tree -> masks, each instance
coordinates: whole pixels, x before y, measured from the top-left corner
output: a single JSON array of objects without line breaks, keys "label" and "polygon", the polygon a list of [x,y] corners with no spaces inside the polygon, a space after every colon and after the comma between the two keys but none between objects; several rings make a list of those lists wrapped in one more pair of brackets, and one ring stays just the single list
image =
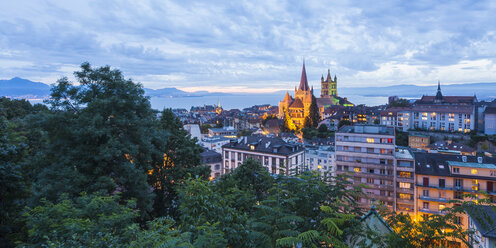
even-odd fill
[{"label": "tree", "polygon": [[411,105],[409,101],[407,99],[401,98],[396,101],[394,101],[389,104],[388,104],[387,108],[398,107],[409,107]]},{"label": "tree", "polygon": [[149,172],[148,180],[149,184],[153,186],[156,197],[153,203],[155,216],[166,216],[177,217],[177,203],[177,191],[178,185],[182,184],[185,179],[191,176],[198,176],[206,179],[210,174],[210,168],[205,166],[200,166],[200,154],[204,149],[198,144],[196,138],[192,139],[189,133],[183,129],[182,123],[174,114],[171,109],[164,109],[161,113],[160,119],[157,125],[159,135],[154,140],[155,146],[159,147],[159,152],[154,154],[156,162]]},{"label": "tree", "polygon": [[340,120],[338,124],[338,128],[342,128],[340,127],[347,125],[352,125],[352,123],[348,120]]},{"label": "tree", "polygon": [[312,93],[312,100],[309,109],[309,114],[307,117],[309,118],[305,118],[304,122],[304,126],[306,127],[310,127],[315,128],[317,127],[320,121],[320,113],[318,108],[316,99],[314,95]]},{"label": "tree", "polygon": [[60,197],[55,204],[42,198],[39,206],[32,208],[28,208],[24,215],[27,225],[29,237],[26,245],[39,247],[43,246],[58,247],[117,247],[124,246],[133,240],[133,236],[129,232],[132,228],[134,220],[139,214],[135,211],[136,201],[125,201],[124,206],[117,202],[121,201],[118,196],[106,196],[99,193],[92,195],[87,195],[83,193],[80,197],[70,198],[65,194]]},{"label": "tree", "polygon": [[404,132],[397,130],[396,129],[395,135],[396,145],[401,146],[408,146],[408,132]]},{"label": "tree", "polygon": [[208,134],[208,129],[212,128],[213,127],[209,124],[202,124],[200,127],[201,133],[204,134]]},{"label": "tree", "polygon": [[8,137],[9,136],[8,123],[5,117],[0,116],[0,200],[0,246],[5,247],[13,247],[13,241],[17,239],[21,231],[22,221],[20,217],[22,208],[24,206],[28,192],[28,185],[23,176],[22,171],[21,162],[25,147],[25,144],[13,144]]},{"label": "tree", "polygon": [[147,182],[147,173],[151,168],[153,154],[159,154],[160,150],[152,142],[156,134],[156,112],[152,110],[148,99],[144,94],[142,86],[124,78],[120,71],[109,67],[92,68],[88,63],[83,63],[80,71],[74,73],[78,84],[74,84],[62,77],[51,90],[51,100],[47,101],[52,111],[46,113],[41,113],[33,124],[33,129],[41,129],[47,142],[34,160],[38,169],[34,190],[37,199],[44,198],[54,201],[63,193],[75,196],[84,191],[90,193],[102,191],[109,193],[122,192],[122,200],[137,199],[138,206],[144,216],[152,207],[152,193]]},{"label": "tree", "polygon": [[293,132],[297,130],[297,126],[295,125],[288,112],[287,109],[284,109],[284,111],[283,124],[281,128],[281,132]]}]

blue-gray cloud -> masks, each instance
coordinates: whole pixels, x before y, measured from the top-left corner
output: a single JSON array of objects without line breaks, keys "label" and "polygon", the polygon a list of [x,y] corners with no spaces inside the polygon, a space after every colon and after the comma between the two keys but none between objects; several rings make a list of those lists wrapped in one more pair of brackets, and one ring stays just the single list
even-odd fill
[{"label": "blue-gray cloud", "polygon": [[[490,1],[272,1],[54,1],[4,1],[0,2],[0,79],[18,76],[53,83],[56,78],[69,75],[81,62],[88,61],[95,65],[111,65],[124,71],[125,75],[153,88],[170,87],[216,89],[235,87],[240,88],[291,88],[298,82],[302,58],[306,60],[309,80],[317,87],[321,75],[329,68],[337,75],[342,86],[371,86],[402,83],[429,84],[440,79],[447,82],[495,81],[496,70],[496,4]],[[471,73],[466,73],[468,67]]]}]

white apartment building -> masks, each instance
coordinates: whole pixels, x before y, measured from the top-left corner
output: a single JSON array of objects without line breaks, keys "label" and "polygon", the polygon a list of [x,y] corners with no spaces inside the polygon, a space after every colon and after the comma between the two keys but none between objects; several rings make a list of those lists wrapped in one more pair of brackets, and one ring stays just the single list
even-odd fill
[{"label": "white apartment building", "polygon": [[336,160],[335,153],[333,148],[329,146],[305,146],[305,169],[311,171],[317,171],[321,173],[319,174],[330,176],[336,176]]},{"label": "white apartment building", "polygon": [[241,165],[244,161],[250,157],[260,161],[265,168],[272,174],[281,174],[292,175],[300,172],[304,169],[305,151],[301,145],[287,143],[279,138],[272,138],[261,136],[245,136],[224,145],[222,148],[223,163],[224,173],[228,173]]}]

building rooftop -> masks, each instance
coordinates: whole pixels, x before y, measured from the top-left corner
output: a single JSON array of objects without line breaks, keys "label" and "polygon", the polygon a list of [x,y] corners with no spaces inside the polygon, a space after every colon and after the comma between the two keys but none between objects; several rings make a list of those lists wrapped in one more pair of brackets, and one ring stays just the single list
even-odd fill
[{"label": "building rooftop", "polygon": [[467,204],[465,207],[465,212],[472,218],[473,222],[483,237],[491,238],[496,239],[496,206],[486,205]]},{"label": "building rooftop", "polygon": [[388,127],[384,125],[356,125],[352,126],[345,126],[341,127],[338,131],[338,133],[354,133],[373,134],[394,135],[394,127]]},{"label": "building rooftop", "polygon": [[467,167],[474,168],[492,169],[496,169],[496,165],[487,163],[468,162],[452,161],[445,161],[451,166]]},{"label": "building rooftop", "polygon": [[408,159],[413,160],[414,158],[412,153],[409,149],[403,148],[399,148],[395,153],[395,157],[398,159]]},{"label": "building rooftop", "polygon": [[[482,164],[496,164],[496,157],[482,157],[482,163],[478,163],[478,157],[476,156],[453,155],[433,153],[419,152],[414,152],[415,164],[415,173],[424,175],[447,176],[452,176],[450,169],[450,166],[462,166],[469,167],[469,165],[476,166],[474,165],[480,166]],[[464,175],[456,174],[457,177],[464,177]],[[464,158],[465,158],[467,162],[463,162]],[[477,168],[481,167],[474,167]]]},{"label": "building rooftop", "polygon": [[217,163],[222,161],[222,157],[221,154],[216,152],[212,150],[203,150],[205,151],[200,154],[202,164],[213,163]]},{"label": "building rooftop", "polygon": [[288,143],[280,138],[271,138],[263,136],[252,135],[250,136],[245,136],[238,139],[233,139],[230,143],[223,145],[223,148],[230,148],[249,151],[281,155],[288,155],[304,151],[303,147],[301,145]]}]

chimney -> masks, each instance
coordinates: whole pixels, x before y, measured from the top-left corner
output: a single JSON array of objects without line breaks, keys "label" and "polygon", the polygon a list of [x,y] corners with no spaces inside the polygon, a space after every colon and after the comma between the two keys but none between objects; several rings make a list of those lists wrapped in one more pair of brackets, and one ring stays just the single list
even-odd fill
[{"label": "chimney", "polygon": [[482,163],[483,162],[483,158],[481,157],[477,157],[477,161],[478,163]]},{"label": "chimney", "polygon": [[467,162],[467,156],[462,156],[462,162]]}]

